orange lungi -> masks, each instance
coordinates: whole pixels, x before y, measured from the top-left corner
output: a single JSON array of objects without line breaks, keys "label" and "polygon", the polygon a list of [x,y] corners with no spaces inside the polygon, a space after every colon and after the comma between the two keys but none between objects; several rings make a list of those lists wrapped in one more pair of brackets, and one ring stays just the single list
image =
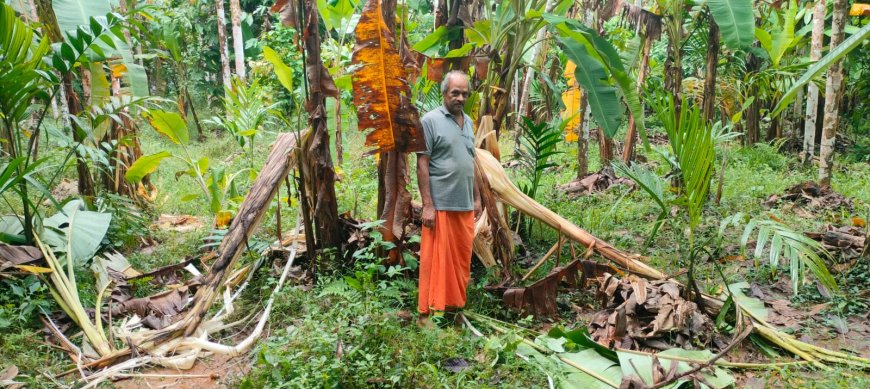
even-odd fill
[{"label": "orange lungi", "polygon": [[466,302],[466,290],[470,277],[470,264],[474,231],[474,211],[436,211],[435,224],[434,228],[423,227],[420,255],[418,309],[419,313],[429,313],[430,309],[442,311],[449,307],[462,308]]}]

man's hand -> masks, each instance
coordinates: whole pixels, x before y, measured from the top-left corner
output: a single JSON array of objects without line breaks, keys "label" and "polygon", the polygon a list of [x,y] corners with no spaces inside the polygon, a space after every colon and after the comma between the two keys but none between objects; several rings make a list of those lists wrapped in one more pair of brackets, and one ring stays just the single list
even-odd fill
[{"label": "man's hand", "polygon": [[422,211],[422,223],[424,227],[430,228],[434,228],[436,214],[435,210],[433,206],[428,206],[424,205]]},{"label": "man's hand", "polygon": [[482,207],[481,202],[477,199],[475,199],[474,204],[474,213],[475,219],[478,219],[480,216],[482,212]]}]

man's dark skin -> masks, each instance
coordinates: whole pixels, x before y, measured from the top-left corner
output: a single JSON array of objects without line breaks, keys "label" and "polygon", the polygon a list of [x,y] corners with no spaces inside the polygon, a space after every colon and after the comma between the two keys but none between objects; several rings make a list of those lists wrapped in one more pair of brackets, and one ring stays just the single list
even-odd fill
[{"label": "man's dark skin", "polygon": [[[448,86],[446,91],[443,95],[444,105],[453,116],[456,121],[459,128],[463,128],[465,117],[463,114],[463,108],[469,94],[469,87],[467,78],[460,76],[453,76],[448,79]],[[436,214],[433,202],[431,197],[429,177],[429,163],[430,157],[422,154],[418,154],[417,171],[418,183],[421,195],[423,205],[422,212],[422,222],[423,226],[430,228],[434,227]],[[480,209],[480,200],[477,186],[473,187],[475,216],[479,215]]]}]

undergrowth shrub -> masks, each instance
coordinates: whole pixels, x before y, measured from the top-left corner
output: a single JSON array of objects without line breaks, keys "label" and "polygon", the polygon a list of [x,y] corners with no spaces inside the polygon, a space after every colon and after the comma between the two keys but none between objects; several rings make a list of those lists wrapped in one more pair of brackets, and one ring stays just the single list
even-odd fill
[{"label": "undergrowth shrub", "polygon": [[[543,384],[545,380],[514,356],[508,354],[500,364],[492,364],[492,357],[480,354],[485,342],[460,329],[420,330],[415,323],[415,316],[409,313],[415,305],[415,294],[407,295],[398,307],[388,301],[395,301],[389,289],[374,288],[371,298],[375,303],[368,304],[359,298],[360,293],[339,279],[326,280],[313,290],[304,291],[300,288],[290,288],[275,311],[287,321],[275,324],[276,329],[257,351],[254,368],[241,384],[241,388],[314,387],[445,387],[468,387],[507,386],[526,387]],[[471,367],[455,373],[445,369],[444,365],[457,358],[464,360]]]}]

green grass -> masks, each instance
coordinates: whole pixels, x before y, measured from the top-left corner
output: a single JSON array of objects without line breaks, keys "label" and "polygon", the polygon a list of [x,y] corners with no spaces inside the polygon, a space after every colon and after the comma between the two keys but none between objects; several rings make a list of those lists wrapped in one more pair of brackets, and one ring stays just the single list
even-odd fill
[{"label": "green grass", "polygon": [[[309,292],[293,287],[283,292],[286,297],[276,309],[284,317],[272,324],[273,333],[259,346],[253,371],[240,385],[244,388],[275,387],[502,387],[529,387],[545,385],[545,378],[509,352],[502,356],[499,364],[492,363],[499,357],[497,350],[487,350],[487,339],[473,337],[469,332],[455,328],[435,329],[419,329],[414,316],[407,313],[414,310],[414,282],[403,281],[400,286],[391,283],[376,290],[365,299],[354,291],[335,289],[343,281],[325,282]],[[453,373],[443,367],[452,359],[461,359],[469,364],[469,368]]]}]

